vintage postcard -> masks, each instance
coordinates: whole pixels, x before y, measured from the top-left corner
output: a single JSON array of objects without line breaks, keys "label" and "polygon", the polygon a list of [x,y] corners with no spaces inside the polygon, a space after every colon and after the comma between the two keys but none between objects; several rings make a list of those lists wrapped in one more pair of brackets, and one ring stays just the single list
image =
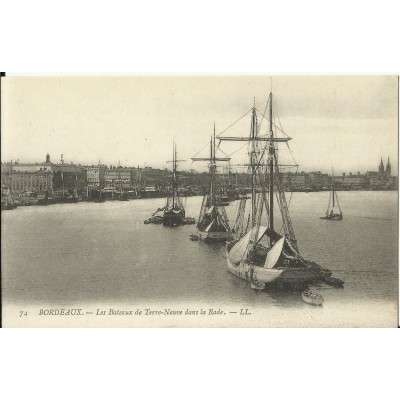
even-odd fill
[{"label": "vintage postcard", "polygon": [[398,76],[245,76],[2,76],[1,81],[1,276],[2,326],[6,327],[398,327]]}]

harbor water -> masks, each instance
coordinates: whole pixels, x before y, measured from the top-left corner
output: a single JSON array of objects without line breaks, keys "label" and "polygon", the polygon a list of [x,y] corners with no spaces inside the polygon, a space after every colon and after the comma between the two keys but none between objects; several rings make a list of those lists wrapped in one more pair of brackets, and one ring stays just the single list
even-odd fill
[{"label": "harbor water", "polygon": [[[224,244],[208,244],[189,240],[189,235],[196,232],[194,224],[175,228],[166,228],[161,225],[144,225],[143,221],[164,204],[164,199],[140,199],[127,202],[111,201],[100,203],[57,204],[44,207],[20,207],[14,210],[2,212],[2,297],[5,313],[8,306],[66,307],[74,305],[98,304],[136,307],[155,303],[165,307],[175,304],[200,304],[205,306],[232,307],[275,311],[290,316],[290,309],[306,312],[312,307],[302,302],[301,293],[259,292],[251,289],[250,284],[227,272]],[[327,321],[329,311],[344,309],[356,314],[358,309],[378,306],[379,310],[388,310],[388,318],[397,324],[398,240],[397,192],[351,191],[338,193],[344,217],[343,221],[328,221],[318,218],[325,214],[329,192],[294,193],[290,201],[290,211],[300,251],[304,258],[312,260],[331,270],[334,276],[346,282],[341,290],[322,284],[313,287],[325,298],[324,308],[318,313],[324,313]],[[186,200],[186,216],[197,218],[201,203],[201,197],[190,197]],[[227,209],[228,217],[233,221],[236,205],[234,201]]]}]

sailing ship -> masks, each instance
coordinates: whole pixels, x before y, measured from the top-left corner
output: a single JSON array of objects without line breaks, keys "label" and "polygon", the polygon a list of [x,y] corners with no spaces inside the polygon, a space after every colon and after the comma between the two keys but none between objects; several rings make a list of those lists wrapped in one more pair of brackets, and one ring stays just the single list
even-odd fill
[{"label": "sailing ship", "polygon": [[335,191],[335,180],[334,175],[332,169],[332,189],[330,193],[329,201],[328,202],[328,206],[325,217],[320,217],[321,219],[335,221],[339,221],[343,219],[343,215],[340,207],[338,198],[337,193],[337,191]]},{"label": "sailing ship", "polygon": [[171,195],[167,197],[165,206],[163,210],[163,226],[173,227],[185,224],[185,209],[178,192],[177,173],[177,163],[183,160],[177,160],[176,144],[174,142],[173,147],[173,159],[172,161],[173,165],[172,186],[172,190]]},{"label": "sailing ship", "polygon": [[[67,197],[64,197],[64,202],[67,203],[77,203],[79,199],[78,198],[77,182],[78,178],[77,179],[77,174],[75,174],[75,186],[72,194],[68,194]],[[63,188],[63,193],[64,191],[64,186]]]},{"label": "sailing ship", "polygon": [[1,210],[11,210],[17,208],[17,206],[16,202],[15,202],[11,191],[12,187],[12,162],[11,160],[10,166],[9,187],[2,187],[1,194],[2,194],[1,199]]},{"label": "sailing ship", "polygon": [[1,210],[11,210],[17,208],[17,206],[12,197],[11,192],[9,188],[3,188],[2,191]]},{"label": "sailing ship", "polygon": [[[245,137],[229,137],[218,135],[219,141],[247,141],[249,146],[249,154],[248,175],[251,180],[251,203],[249,215],[245,219],[247,199],[240,199],[235,224],[232,230],[234,236],[233,240],[227,242],[226,250],[228,270],[233,274],[250,282],[252,288],[261,290],[272,284],[292,285],[296,286],[322,280],[326,276],[330,276],[332,272],[323,268],[314,262],[304,259],[300,254],[290,216],[282,178],[279,170],[277,144],[282,143],[288,144],[290,137],[285,134],[282,128],[273,123],[273,109],[272,105],[273,97],[271,92],[265,109],[269,108],[269,117],[257,110],[255,104],[242,118],[251,113],[251,124],[250,135]],[[281,236],[275,229],[274,213],[275,209],[275,196],[280,211],[282,228],[284,232]],[[265,134],[261,134],[261,124],[264,119],[269,120],[269,129]],[[262,119],[259,126],[257,114],[262,114]],[[278,137],[279,132],[284,133],[284,137]],[[266,222],[263,226],[263,214]]]},{"label": "sailing ship", "polygon": [[[57,200],[57,202],[62,203],[77,203],[79,199],[77,193],[77,174],[75,174],[75,178],[74,180],[75,184],[72,193],[70,193],[70,191],[65,189],[64,175],[62,171],[60,172],[61,182],[61,195],[62,196],[55,200]],[[44,205],[44,203],[48,204],[52,204],[52,198],[47,195],[45,199],[43,199],[43,204],[41,205]]]},{"label": "sailing ship", "polygon": [[94,203],[103,203],[107,201],[106,195],[103,192],[102,188],[99,186],[98,188],[93,191]]},{"label": "sailing ship", "polygon": [[215,181],[216,175],[217,161],[229,161],[229,158],[225,157],[216,158],[215,131],[215,123],[214,126],[214,135],[210,141],[210,155],[208,158],[196,157],[192,158],[193,161],[210,161],[209,167],[210,179],[209,193],[204,196],[203,199],[197,224],[198,238],[207,242],[226,241],[230,236],[230,230],[229,223],[224,206],[217,197]]}]

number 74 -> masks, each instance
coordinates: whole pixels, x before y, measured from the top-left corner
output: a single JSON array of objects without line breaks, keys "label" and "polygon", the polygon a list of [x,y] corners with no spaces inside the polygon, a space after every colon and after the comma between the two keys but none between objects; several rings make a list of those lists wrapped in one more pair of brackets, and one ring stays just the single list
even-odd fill
[{"label": "number 74", "polygon": [[27,311],[20,311],[20,317],[25,316],[27,316]]}]

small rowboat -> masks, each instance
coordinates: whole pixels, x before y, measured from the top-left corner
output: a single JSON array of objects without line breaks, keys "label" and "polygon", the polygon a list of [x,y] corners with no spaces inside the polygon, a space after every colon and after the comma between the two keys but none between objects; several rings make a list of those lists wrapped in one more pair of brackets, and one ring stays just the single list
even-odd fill
[{"label": "small rowboat", "polygon": [[264,282],[254,281],[255,280],[251,281],[251,288],[255,290],[264,290],[265,288],[265,284]]},{"label": "small rowboat", "polygon": [[336,213],[334,214],[329,214],[324,217],[320,217],[320,219],[327,220],[336,221],[340,221],[344,218],[343,217],[342,213]]},{"label": "small rowboat", "polygon": [[318,306],[322,305],[322,304],[324,301],[323,296],[318,293],[310,290],[306,290],[302,292],[302,297],[303,301],[309,304]]}]

